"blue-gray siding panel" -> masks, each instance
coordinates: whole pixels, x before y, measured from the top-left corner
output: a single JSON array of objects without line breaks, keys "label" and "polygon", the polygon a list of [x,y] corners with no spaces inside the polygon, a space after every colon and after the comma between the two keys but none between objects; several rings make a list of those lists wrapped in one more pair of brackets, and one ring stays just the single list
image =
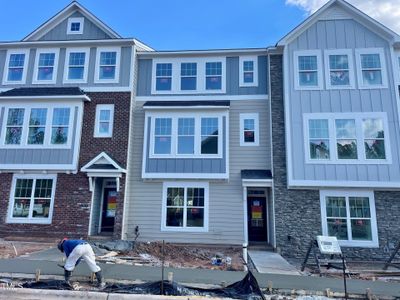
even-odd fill
[{"label": "blue-gray siding panel", "polygon": [[[258,87],[239,87],[239,56],[235,57],[227,57],[226,62],[226,95],[264,95],[268,93],[268,74],[267,76],[268,61],[267,56],[258,56]],[[138,72],[137,95],[140,96],[151,96],[152,74],[152,59],[138,59]],[[157,95],[160,99],[164,96],[170,96],[175,94],[168,94],[166,95]],[[187,94],[191,94],[189,91]]]},{"label": "blue-gray siding panel", "polygon": [[[339,181],[378,181],[382,182],[393,181],[400,181],[399,155],[400,143],[399,121],[397,111],[394,77],[393,73],[391,52],[389,43],[357,22],[349,20],[337,20],[319,21],[293,41],[288,47],[289,53],[288,60],[289,72],[288,76],[289,82],[289,94],[291,131],[290,136],[292,147],[291,154],[293,171],[293,180],[313,180],[322,181],[326,180]],[[392,164],[358,165],[340,164],[336,165],[310,164],[305,164],[305,147],[303,127],[303,113],[324,113],[327,112],[387,112],[389,127],[388,136],[391,142]],[[369,48],[371,47],[383,48],[385,56],[388,75],[388,88],[382,89],[367,89],[307,91],[299,91],[294,89],[294,71],[293,52],[298,50],[319,49],[353,49],[353,60],[356,64],[354,49],[359,48]]]},{"label": "blue-gray siding panel", "polygon": [[[102,39],[111,39],[111,37],[92,22],[84,16],[83,34],[67,34],[68,18],[67,18],[44,35],[39,39],[42,41],[67,40],[79,40]],[[69,17],[83,17],[82,13],[76,12]]]}]

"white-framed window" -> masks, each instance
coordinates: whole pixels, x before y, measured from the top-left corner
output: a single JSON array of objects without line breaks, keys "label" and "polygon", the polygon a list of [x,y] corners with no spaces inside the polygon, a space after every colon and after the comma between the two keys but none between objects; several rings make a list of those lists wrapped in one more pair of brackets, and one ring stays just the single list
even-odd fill
[{"label": "white-framed window", "polygon": [[340,190],[320,190],[320,196],[322,223],[322,231],[324,235],[337,237],[338,241],[341,246],[356,247],[379,247],[374,196],[374,191]]},{"label": "white-framed window", "polygon": [[28,61],[29,61],[29,55],[30,49],[16,49],[14,50],[8,50],[5,64],[3,80],[3,84],[24,84],[26,81]]},{"label": "white-framed window", "polygon": [[163,58],[153,59],[152,72],[152,94],[189,94],[210,93],[224,93],[226,89],[226,57],[208,57],[206,58],[169,58],[171,59]]},{"label": "white-framed window", "polygon": [[295,90],[319,90],[323,88],[323,79],[321,51],[319,50],[305,50],[301,51],[294,51],[294,74]]},{"label": "white-framed window", "polygon": [[56,83],[57,79],[58,60],[59,56],[59,49],[37,49],[33,79],[32,83],[37,84],[48,84],[48,83],[52,84]]},{"label": "white-framed window", "polygon": [[209,207],[209,184],[206,182],[164,182],[163,186],[161,231],[166,231],[204,232],[208,231]]},{"label": "white-framed window", "polygon": [[30,175],[14,175],[11,190],[7,223],[20,223],[43,224],[51,224],[54,204],[54,199],[56,187],[56,183],[57,175],[46,175],[42,174]]},{"label": "white-framed window", "polygon": [[88,69],[90,52],[90,48],[68,48],[66,51],[65,65],[64,70],[64,82],[69,83],[79,82],[80,83],[86,83],[87,81]]},{"label": "white-framed window", "polygon": [[121,52],[121,48],[109,47],[102,48],[97,48],[96,62],[95,77],[95,83],[118,83],[119,81],[120,60]]},{"label": "white-framed window", "polygon": [[357,71],[359,83],[359,87],[366,89],[381,88],[385,88],[388,86],[387,77],[387,70],[384,52],[383,48],[367,48],[363,49],[355,49],[357,66]]},{"label": "white-framed window", "polygon": [[258,57],[256,56],[240,56],[239,59],[239,86],[243,87],[254,86],[258,86]]},{"label": "white-framed window", "polygon": [[259,144],[259,114],[257,113],[242,113],[244,114],[240,114],[240,146],[258,146]]},{"label": "white-framed window", "polygon": [[303,115],[304,125],[306,163],[356,164],[387,164],[391,163],[391,153],[389,135],[387,114],[382,112],[376,112],[372,113],[312,113]]},{"label": "white-framed window", "polygon": [[96,106],[96,111],[95,128],[94,137],[112,137],[113,133],[114,113],[114,104],[100,104]]},{"label": "white-framed window", "polygon": [[169,113],[149,113],[145,115],[150,118],[150,157],[155,158],[175,157],[222,158],[223,130],[223,118],[226,114],[216,113],[185,113],[171,112]]},{"label": "white-framed window", "polygon": [[67,32],[68,35],[73,34],[83,34],[84,22],[84,18],[82,17],[72,17],[68,19]]},{"label": "white-framed window", "polygon": [[69,148],[71,144],[72,134],[73,112],[73,106],[58,104],[49,105],[47,102],[46,104],[24,105],[10,105],[5,108],[4,120],[0,137],[0,148]]},{"label": "white-framed window", "polygon": [[354,65],[353,58],[353,54],[351,49],[339,49],[335,50],[324,50],[325,60],[325,71],[326,87],[329,89],[351,89],[355,88]]}]

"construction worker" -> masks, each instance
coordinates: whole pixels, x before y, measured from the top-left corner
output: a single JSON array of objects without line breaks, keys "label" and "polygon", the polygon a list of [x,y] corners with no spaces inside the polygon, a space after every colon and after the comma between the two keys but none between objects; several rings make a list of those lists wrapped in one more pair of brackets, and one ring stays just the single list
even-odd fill
[{"label": "construction worker", "polygon": [[95,259],[95,255],[91,246],[84,240],[71,240],[64,238],[57,245],[58,249],[66,255],[67,259],[64,266],[63,265],[64,270],[65,282],[70,286],[70,278],[73,271],[76,265],[78,265],[82,258],[84,259],[91,271],[95,273],[98,285],[98,287],[103,288],[105,287],[105,282],[104,284],[101,268],[96,264]]}]

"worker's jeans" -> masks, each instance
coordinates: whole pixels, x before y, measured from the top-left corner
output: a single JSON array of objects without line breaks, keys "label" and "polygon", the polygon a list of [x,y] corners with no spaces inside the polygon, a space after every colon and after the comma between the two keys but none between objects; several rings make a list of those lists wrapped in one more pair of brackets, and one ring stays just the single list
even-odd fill
[{"label": "worker's jeans", "polygon": [[77,246],[76,246],[70,254],[66,261],[66,262],[64,266],[65,270],[69,271],[73,271],[78,260],[78,259],[82,257],[85,261],[92,272],[97,272],[101,270],[99,266],[96,265],[95,259],[95,255],[90,245],[88,244],[81,244]]}]

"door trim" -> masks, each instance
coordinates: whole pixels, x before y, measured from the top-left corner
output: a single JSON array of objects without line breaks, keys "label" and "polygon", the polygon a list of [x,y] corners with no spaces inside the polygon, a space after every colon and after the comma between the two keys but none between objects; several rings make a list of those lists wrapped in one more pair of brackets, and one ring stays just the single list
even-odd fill
[{"label": "door trim", "polygon": [[246,245],[248,245],[250,241],[248,235],[249,237],[248,220],[249,222],[248,213],[248,189],[250,188],[256,190],[264,190],[266,195],[261,197],[265,197],[265,215],[266,239],[266,243],[270,245],[270,239],[269,228],[270,224],[269,215],[269,207],[268,209],[269,201],[269,196],[268,189],[259,187],[248,186],[243,188],[244,192],[243,191],[244,201],[244,208],[245,212],[244,216],[245,220],[245,224],[244,225],[246,229],[245,234],[246,241]]}]

